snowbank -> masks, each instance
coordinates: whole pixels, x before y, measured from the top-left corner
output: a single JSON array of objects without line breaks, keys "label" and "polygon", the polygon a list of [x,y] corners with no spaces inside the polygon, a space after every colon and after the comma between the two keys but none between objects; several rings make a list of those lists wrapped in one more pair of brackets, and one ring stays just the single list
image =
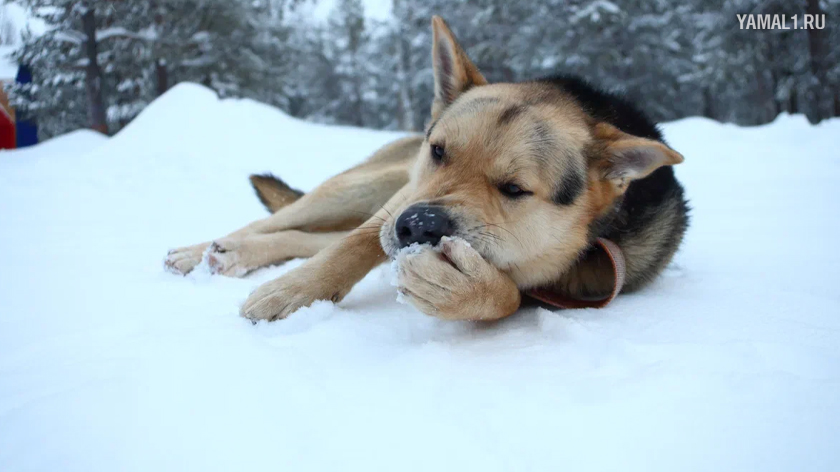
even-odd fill
[{"label": "snowbank", "polygon": [[26,150],[0,153],[0,246],[5,250],[0,271],[0,470],[125,471],[174,470],[831,470],[840,467],[840,303],[837,252],[825,249],[840,228],[837,217],[840,119],[810,128],[801,117],[781,117],[769,126],[746,129],[691,118],[664,126],[666,137],[687,159],[677,170],[691,198],[693,222],[683,249],[661,279],[642,293],[620,297],[608,309],[555,312],[531,308],[497,324],[448,323],[430,319],[397,302],[387,266],[373,272],[338,306],[323,301],[280,322],[253,326],[237,316],[238,306],[253,288],[300,263],[264,270],[244,280],[205,276],[179,277],[163,272],[162,259],[168,248],[220,236],[264,214],[246,181],[247,173],[271,170],[304,190],[356,162],[398,134],[307,124],[250,101],[220,101],[200,86],[180,85],[150,107],[130,127],[111,139],[81,131]]}]

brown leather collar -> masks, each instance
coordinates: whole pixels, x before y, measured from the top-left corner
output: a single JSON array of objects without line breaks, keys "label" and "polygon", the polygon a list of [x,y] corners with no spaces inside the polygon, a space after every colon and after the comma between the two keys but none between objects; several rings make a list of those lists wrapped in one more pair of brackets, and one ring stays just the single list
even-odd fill
[{"label": "brown leather collar", "polygon": [[574,299],[569,297],[544,288],[533,289],[526,292],[527,295],[538,300],[558,308],[568,309],[579,308],[602,308],[609,304],[621,291],[625,281],[626,273],[626,265],[624,256],[622,251],[618,245],[611,241],[603,238],[598,238],[595,245],[603,250],[608,256],[612,264],[614,280],[613,289],[611,293],[605,298],[598,300],[582,300]]}]

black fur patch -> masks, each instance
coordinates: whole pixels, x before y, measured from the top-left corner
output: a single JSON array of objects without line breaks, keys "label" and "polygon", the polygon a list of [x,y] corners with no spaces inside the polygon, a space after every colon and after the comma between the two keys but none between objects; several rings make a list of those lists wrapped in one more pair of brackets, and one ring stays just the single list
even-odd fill
[{"label": "black fur patch", "polygon": [[514,105],[504,110],[499,117],[498,121],[498,125],[502,126],[512,122],[516,118],[524,113],[527,107],[523,105]]},{"label": "black fur patch", "polygon": [[548,125],[542,122],[538,122],[533,125],[532,134],[529,143],[533,151],[534,157],[544,163],[550,162],[555,155],[557,151],[556,141]]},{"label": "black fur patch", "polygon": [[[678,248],[689,223],[689,210],[682,185],[677,181],[672,166],[663,166],[642,179],[632,181],[623,196],[617,199],[614,208],[590,225],[589,236],[592,241],[599,236],[610,239],[622,247],[644,238],[654,228],[661,234],[659,244],[655,249],[645,249],[646,253],[652,251],[644,266],[635,265],[632,271],[628,271],[624,292],[636,290],[655,278],[664,268]],[[559,75],[536,81],[550,85],[574,99],[585,112],[595,120],[608,123],[628,134],[665,143],[660,130],[643,112],[619,95],[599,90],[584,80],[573,76]],[[568,201],[572,192],[566,193],[566,189],[576,187],[579,183],[566,181],[560,183],[555,200]],[[579,184],[582,190],[584,183],[582,179]]]},{"label": "black fur patch", "polygon": [[556,204],[563,205],[570,205],[580,196],[584,189],[584,178],[576,171],[571,171],[564,174],[553,196],[553,200]]},{"label": "black fur patch", "polygon": [[645,114],[620,95],[600,90],[588,82],[577,77],[566,75],[555,75],[537,81],[555,86],[573,97],[589,115],[597,120],[609,123],[626,133],[636,136],[655,140],[663,142],[661,131]]},{"label": "black fur patch", "polygon": [[425,136],[427,140],[428,140],[434,128],[438,122],[440,120],[434,120],[429,126]]}]

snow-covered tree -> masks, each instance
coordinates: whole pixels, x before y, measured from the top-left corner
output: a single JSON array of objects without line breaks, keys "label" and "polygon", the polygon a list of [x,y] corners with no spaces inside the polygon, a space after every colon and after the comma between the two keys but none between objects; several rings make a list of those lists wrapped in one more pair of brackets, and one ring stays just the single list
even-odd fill
[{"label": "snow-covered tree", "polygon": [[15,60],[35,71],[33,83],[12,88],[13,104],[23,113],[42,124],[41,132],[47,136],[70,129],[86,126],[107,133],[108,125],[106,115],[104,81],[99,55],[108,52],[100,47],[100,38],[96,35],[100,26],[114,23],[116,9],[104,1],[43,0],[24,0],[24,4],[31,12],[45,21],[49,28],[41,37],[24,32],[23,44],[13,55]]},{"label": "snow-covered tree", "polygon": [[[579,74],[605,88],[623,92],[659,121],[697,115],[744,124],[763,124],[783,112],[804,113],[814,122],[840,114],[840,47],[840,24],[829,19],[840,17],[840,0],[688,0],[676,3],[668,0],[429,0],[421,2],[392,0],[392,18],[379,22],[366,17],[362,0],[337,0],[327,22],[313,21],[295,8],[303,0],[19,0],[34,14],[49,24],[44,36],[27,36],[14,58],[32,67],[36,79],[31,86],[13,86],[11,95],[21,111],[34,115],[46,136],[85,126],[116,131],[170,86],[183,81],[201,82],[226,97],[249,97],[281,108],[296,116],[324,122],[393,129],[420,130],[429,118],[432,90],[430,17],[443,15],[489,81],[514,81],[561,73]],[[737,14],[827,15],[824,30],[740,30]],[[93,19],[95,33],[86,32],[84,18]]]},{"label": "snow-covered tree", "polygon": [[280,102],[268,89],[270,75],[267,60],[279,62],[273,53],[283,48],[277,43],[279,27],[268,31],[270,23],[262,13],[269,11],[276,1],[220,0],[91,0],[82,2],[70,0],[24,0],[25,7],[35,16],[42,18],[47,24],[47,31],[41,36],[27,35],[14,57],[20,63],[29,65],[34,75],[33,84],[11,88],[14,104],[38,122],[44,137],[85,126],[105,132],[118,130],[172,84],[183,81],[198,82],[214,89],[222,96],[247,96]]}]

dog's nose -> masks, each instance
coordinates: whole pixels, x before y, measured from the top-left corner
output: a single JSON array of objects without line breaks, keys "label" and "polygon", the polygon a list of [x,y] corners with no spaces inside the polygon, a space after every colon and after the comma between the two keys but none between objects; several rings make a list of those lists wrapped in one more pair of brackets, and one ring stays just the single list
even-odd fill
[{"label": "dog's nose", "polygon": [[401,248],[415,243],[436,245],[443,236],[451,236],[454,232],[453,222],[450,217],[442,207],[423,205],[415,205],[406,209],[397,219],[395,227],[395,232]]}]

